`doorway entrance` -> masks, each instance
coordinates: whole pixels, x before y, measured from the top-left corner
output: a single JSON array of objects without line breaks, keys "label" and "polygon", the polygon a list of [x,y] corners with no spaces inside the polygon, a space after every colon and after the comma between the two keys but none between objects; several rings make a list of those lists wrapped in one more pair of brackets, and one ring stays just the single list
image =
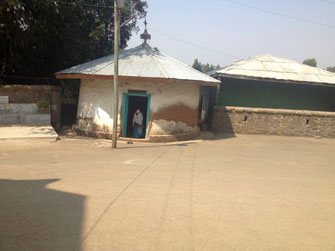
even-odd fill
[{"label": "doorway entrance", "polygon": [[136,109],[140,109],[140,110],[143,115],[143,130],[142,134],[140,138],[146,138],[147,136],[147,128],[149,117],[150,102],[150,98],[151,98],[149,94],[145,94],[125,93],[127,94],[123,94],[123,101],[122,124],[122,136],[132,138],[134,129],[132,125],[134,113],[136,112]]}]

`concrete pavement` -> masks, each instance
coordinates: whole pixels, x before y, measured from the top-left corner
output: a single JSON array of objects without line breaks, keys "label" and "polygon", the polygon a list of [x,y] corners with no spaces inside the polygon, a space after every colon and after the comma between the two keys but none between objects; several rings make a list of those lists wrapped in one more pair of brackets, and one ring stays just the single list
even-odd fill
[{"label": "concrete pavement", "polygon": [[161,144],[136,143],[130,146],[120,141],[118,150],[111,150],[111,141],[82,138],[44,141],[5,140],[0,143],[0,250],[197,250],[335,250],[335,140],[268,136],[239,135],[208,141],[193,141],[181,143]]}]

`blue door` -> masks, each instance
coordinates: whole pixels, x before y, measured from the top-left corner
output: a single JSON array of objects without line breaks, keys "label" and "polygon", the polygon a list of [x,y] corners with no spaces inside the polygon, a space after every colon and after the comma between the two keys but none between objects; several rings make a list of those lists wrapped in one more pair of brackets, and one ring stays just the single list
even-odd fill
[{"label": "blue door", "polygon": [[125,93],[124,93],[123,96],[123,100],[122,123],[122,137],[129,137],[129,138],[133,137],[133,129],[132,124],[133,116],[136,110],[137,109],[141,109],[140,110],[143,115],[143,133],[142,138],[147,138],[147,129],[149,120],[150,104],[151,96],[148,94]]}]

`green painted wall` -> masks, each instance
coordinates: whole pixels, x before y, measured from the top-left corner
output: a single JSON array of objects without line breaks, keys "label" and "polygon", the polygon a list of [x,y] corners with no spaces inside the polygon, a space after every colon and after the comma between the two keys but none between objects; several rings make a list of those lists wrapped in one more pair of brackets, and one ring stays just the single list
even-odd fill
[{"label": "green painted wall", "polygon": [[219,97],[219,105],[226,106],[252,107],[286,109],[310,110],[325,111],[335,111],[335,87],[328,87],[292,84],[267,82],[222,78]]}]

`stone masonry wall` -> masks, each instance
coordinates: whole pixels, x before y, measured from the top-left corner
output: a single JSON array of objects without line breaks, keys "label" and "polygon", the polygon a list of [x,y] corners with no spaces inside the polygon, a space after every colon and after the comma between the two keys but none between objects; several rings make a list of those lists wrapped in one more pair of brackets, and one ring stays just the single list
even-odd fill
[{"label": "stone masonry wall", "polygon": [[259,108],[254,108],[232,107],[228,106],[224,107],[218,106],[214,106],[214,119],[213,124],[215,133],[216,132],[252,134],[260,134],[294,136],[302,136],[313,137],[318,136],[328,138],[335,138],[335,112],[329,112],[306,111],[298,110],[275,109]]},{"label": "stone masonry wall", "polygon": [[60,126],[61,102],[60,98],[61,90],[60,88],[55,86],[37,85],[0,85],[0,96],[9,96],[9,103],[37,103],[38,100],[45,99],[49,101],[50,105],[51,120],[51,124],[54,128],[58,129]]}]

